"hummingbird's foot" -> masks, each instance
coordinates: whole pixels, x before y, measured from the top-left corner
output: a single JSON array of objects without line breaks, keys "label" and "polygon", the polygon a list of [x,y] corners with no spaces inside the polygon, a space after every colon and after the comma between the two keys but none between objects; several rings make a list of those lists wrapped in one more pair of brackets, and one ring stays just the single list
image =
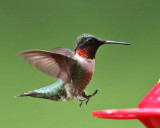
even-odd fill
[{"label": "hummingbird's foot", "polygon": [[77,95],[75,96],[78,101],[81,102],[80,104],[80,108],[81,107],[83,103],[86,99],[82,99],[79,95]]},{"label": "hummingbird's foot", "polygon": [[83,102],[85,99],[83,101],[79,101],[82,102],[80,104],[80,108],[82,106]]},{"label": "hummingbird's foot", "polygon": [[92,97],[97,94],[97,92],[100,90],[98,89],[91,95],[87,95],[85,91],[82,92],[82,96],[87,99],[86,104],[87,105],[91,97]]}]

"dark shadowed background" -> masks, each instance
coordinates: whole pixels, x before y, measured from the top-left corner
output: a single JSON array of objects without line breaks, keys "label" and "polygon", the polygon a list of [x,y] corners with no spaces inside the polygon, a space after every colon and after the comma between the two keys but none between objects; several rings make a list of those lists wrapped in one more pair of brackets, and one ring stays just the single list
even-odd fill
[{"label": "dark shadowed background", "polygon": [[[133,120],[122,121],[116,120],[105,120],[92,117],[91,113],[96,110],[122,108],[136,108],[139,102],[158,81],[160,74],[159,68],[160,30],[160,0],[132,0],[91,0],[93,1],[80,0],[0,0],[0,70],[1,74],[0,83],[0,128],[7,128],[80,128],[145,128],[139,121]],[[120,41],[133,43],[129,46],[119,45],[105,45],[100,47],[96,55],[96,67],[94,76],[90,84],[86,89],[88,93],[93,93],[95,89],[100,88],[99,93],[91,99],[87,106],[84,104],[80,109],[79,104],[76,100],[68,102],[57,102],[48,100],[38,99],[28,97],[22,98],[15,98],[13,96],[26,92],[45,86],[49,85],[57,80],[42,73],[35,68],[30,66],[21,58],[16,55],[23,50],[36,49],[51,50],[52,48],[59,47],[65,47],[73,50],[77,36],[83,33],[91,33],[103,39]]]}]

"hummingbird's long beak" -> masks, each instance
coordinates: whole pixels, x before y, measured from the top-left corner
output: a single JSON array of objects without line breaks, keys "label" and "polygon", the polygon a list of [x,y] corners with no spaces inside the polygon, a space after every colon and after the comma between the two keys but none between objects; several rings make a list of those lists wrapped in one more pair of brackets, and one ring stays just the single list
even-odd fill
[{"label": "hummingbird's long beak", "polygon": [[120,42],[113,41],[107,40],[106,40],[102,43],[107,44],[121,44],[128,45],[132,45],[130,43]]}]

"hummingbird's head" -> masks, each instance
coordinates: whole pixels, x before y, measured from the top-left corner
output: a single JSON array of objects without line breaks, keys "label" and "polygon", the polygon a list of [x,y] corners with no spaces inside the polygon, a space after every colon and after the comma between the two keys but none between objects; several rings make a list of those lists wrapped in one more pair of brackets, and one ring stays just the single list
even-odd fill
[{"label": "hummingbird's head", "polygon": [[87,33],[83,34],[77,37],[76,41],[76,45],[74,50],[75,52],[75,54],[77,54],[82,57],[84,57],[88,59],[94,59],[95,57],[96,52],[99,47],[100,46],[104,44],[121,44],[130,45],[130,43],[119,42],[106,40],[103,40],[93,35],[89,34],[85,34]]}]

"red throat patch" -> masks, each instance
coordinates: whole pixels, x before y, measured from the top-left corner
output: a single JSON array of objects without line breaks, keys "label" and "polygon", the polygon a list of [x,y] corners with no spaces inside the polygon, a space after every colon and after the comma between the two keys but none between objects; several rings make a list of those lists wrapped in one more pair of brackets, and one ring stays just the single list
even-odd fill
[{"label": "red throat patch", "polygon": [[84,57],[88,59],[94,59],[95,57],[96,52],[99,46],[100,45],[91,45],[85,48],[79,49],[75,52],[77,52],[79,56]]},{"label": "red throat patch", "polygon": [[88,54],[89,54],[87,48],[82,48],[84,49],[77,50],[78,55],[82,57],[84,57],[88,59],[90,59],[90,58]]}]

